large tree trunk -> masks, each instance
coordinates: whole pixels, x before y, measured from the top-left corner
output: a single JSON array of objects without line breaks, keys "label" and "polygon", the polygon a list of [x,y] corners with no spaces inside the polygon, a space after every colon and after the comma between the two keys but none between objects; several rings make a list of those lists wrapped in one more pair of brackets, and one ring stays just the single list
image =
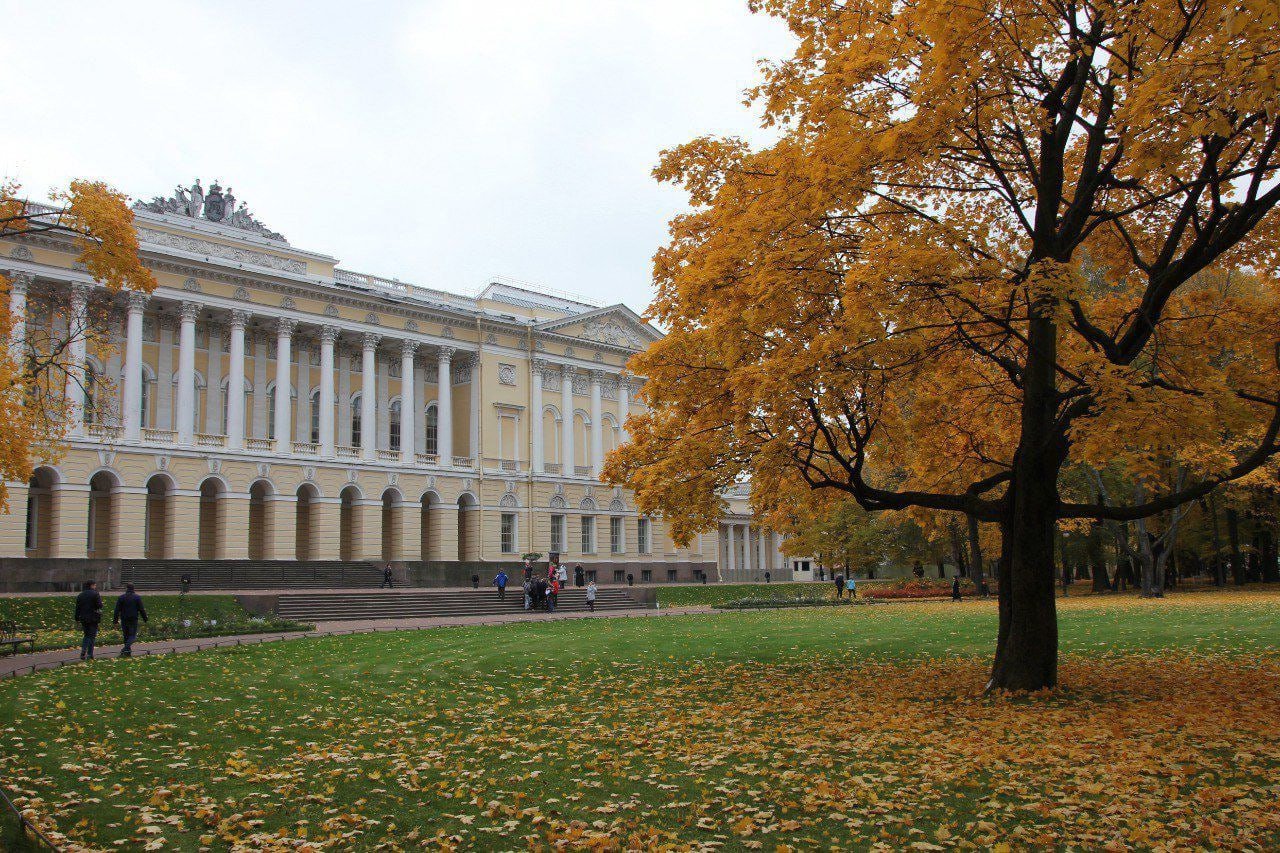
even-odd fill
[{"label": "large tree trunk", "polygon": [[1055,595],[1055,545],[1059,471],[1066,454],[1065,438],[1053,426],[1057,410],[1055,374],[1057,333],[1050,305],[1036,304],[1029,324],[1019,443],[1014,460],[1013,475],[1006,498],[1007,518],[1002,524],[1002,555],[1000,573],[1000,629],[989,689],[1036,690],[1056,687],[1058,638]]},{"label": "large tree trunk", "polygon": [[1212,531],[1213,553],[1212,566],[1214,578],[1214,585],[1218,587],[1224,587],[1226,583],[1225,566],[1222,555],[1222,547],[1220,535],[1220,529],[1215,492],[1210,492],[1207,503],[1212,522]]}]

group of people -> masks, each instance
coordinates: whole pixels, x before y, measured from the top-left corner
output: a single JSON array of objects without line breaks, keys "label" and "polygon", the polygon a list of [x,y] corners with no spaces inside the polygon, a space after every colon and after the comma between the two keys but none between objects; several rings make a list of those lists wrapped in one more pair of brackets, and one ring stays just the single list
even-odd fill
[{"label": "group of people", "polygon": [[[557,609],[559,592],[568,585],[568,571],[564,564],[549,562],[545,579],[536,571],[531,560],[525,560],[522,572],[523,605],[525,610],[544,610],[552,613]],[[584,569],[579,564],[574,570],[575,585],[581,587],[585,584],[588,610],[594,611],[598,588],[594,580],[586,580]],[[511,579],[504,570],[500,568],[491,583],[498,591],[499,600],[505,600],[507,587]]]},{"label": "group of people", "polygon": [[[93,659],[96,641],[102,617],[103,602],[95,580],[87,580],[75,601],[75,620],[80,626],[82,633],[80,660]],[[132,647],[137,637],[140,622],[149,620],[142,599],[136,592],[133,584],[126,584],[125,592],[115,600],[112,624],[119,625],[124,639],[120,657],[131,657]]]},{"label": "group of people", "polygon": [[850,601],[856,597],[856,581],[851,573],[847,578],[843,572],[838,572],[833,578],[836,590],[836,595],[837,599],[842,599],[847,591]]}]

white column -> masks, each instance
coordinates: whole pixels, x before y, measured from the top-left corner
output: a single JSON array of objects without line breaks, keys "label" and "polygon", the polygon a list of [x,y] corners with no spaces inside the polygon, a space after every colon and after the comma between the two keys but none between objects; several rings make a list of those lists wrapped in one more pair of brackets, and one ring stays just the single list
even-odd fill
[{"label": "white column", "polygon": [[727,563],[728,569],[731,574],[736,573],[737,565],[736,542],[736,532],[737,526],[730,522],[727,526],[727,550],[728,556]]},{"label": "white column", "polygon": [[627,442],[629,438],[626,426],[626,421],[629,416],[630,402],[630,383],[626,377],[619,377],[618,386],[618,397],[617,410],[619,425],[619,445]]},{"label": "white column", "polygon": [[376,406],[377,380],[376,349],[381,337],[372,333],[364,333],[362,351],[361,425],[361,445],[362,455],[365,460],[376,460],[376,453],[378,429],[376,421]]},{"label": "white column", "polygon": [[220,434],[221,410],[221,371],[222,331],[220,325],[210,322],[207,327],[207,347],[205,409],[205,420],[203,432],[212,435]]},{"label": "white column", "polygon": [[543,398],[542,375],[547,363],[541,359],[532,359],[530,369],[531,393],[530,431],[531,439],[531,464],[533,473],[543,473],[545,460],[543,426]]},{"label": "white column", "polygon": [[782,536],[775,532],[771,534],[772,545],[774,554],[774,564],[780,571],[784,566],[784,557],[781,550]]},{"label": "white column", "polygon": [[137,442],[141,436],[141,417],[143,338],[143,315],[148,296],[138,292],[130,292],[128,300],[122,410],[122,421],[125,440]]},{"label": "white column", "polygon": [[274,424],[275,448],[277,453],[292,453],[291,434],[290,430],[291,422],[290,400],[291,380],[291,338],[297,322],[289,318],[279,318],[277,325],[276,374]]},{"label": "white column", "polygon": [[[69,339],[68,344],[68,361],[66,383],[66,398],[68,424],[71,435],[82,435],[84,423],[86,342],[88,320],[87,315],[89,287],[85,285],[75,285],[71,288],[70,301],[70,316],[68,320]],[[19,320],[14,325],[15,329],[23,321]]]},{"label": "white column", "polygon": [[334,393],[334,348],[339,332],[338,328],[331,326],[324,326],[320,332],[320,374],[319,397],[319,424],[320,454],[326,458],[332,458],[336,455],[334,424],[335,418]]},{"label": "white column", "polygon": [[754,569],[751,541],[751,525],[743,525],[743,541],[744,545],[743,552],[743,559],[745,574],[749,578]]},{"label": "white column", "polygon": [[184,301],[180,308],[179,355],[176,419],[177,440],[179,444],[187,446],[194,444],[195,390],[195,320],[202,306],[196,302]]},{"label": "white column", "polygon": [[415,418],[415,453],[426,453],[426,423],[425,410],[429,397],[425,386],[426,382],[426,373],[425,366],[415,362],[415,370],[413,379],[415,400],[419,412],[423,412],[424,416],[420,418]]},{"label": "white column", "polygon": [[11,271],[9,275],[10,281],[10,316],[12,320],[12,325],[10,335],[9,350],[12,360],[21,367],[24,363],[23,350],[25,343],[25,321],[27,294],[33,278],[29,274]]},{"label": "white column", "polygon": [[453,452],[452,429],[453,428],[451,363],[455,348],[451,347],[441,347],[438,356],[438,398],[437,446],[440,466],[453,467]]},{"label": "white column", "polygon": [[230,315],[227,402],[227,448],[235,450],[242,449],[244,445],[245,403],[244,383],[245,379],[244,363],[245,359],[245,329],[249,314],[242,310],[233,310]]},{"label": "white column", "polygon": [[480,393],[481,389],[480,376],[480,357],[478,352],[469,355],[470,371],[469,440],[469,455],[473,457],[475,466],[481,466],[480,429],[480,412],[481,406]]},{"label": "white column", "polygon": [[418,342],[406,340],[401,343],[401,401],[400,450],[402,463],[408,465],[415,464],[416,410],[414,372],[416,351],[418,346]]},{"label": "white column", "polygon": [[765,543],[766,535],[762,528],[757,528],[756,543],[756,553],[755,557],[757,566],[763,571],[769,568],[765,559]]},{"label": "white column", "polygon": [[567,476],[573,476],[575,463],[574,450],[574,408],[572,383],[575,369],[568,365],[562,365],[561,370],[561,382],[562,454],[562,475]]},{"label": "white column", "polygon": [[590,443],[592,475],[598,478],[603,467],[602,412],[602,400],[601,387],[603,379],[602,371],[592,370],[590,374],[590,388],[591,424]]}]

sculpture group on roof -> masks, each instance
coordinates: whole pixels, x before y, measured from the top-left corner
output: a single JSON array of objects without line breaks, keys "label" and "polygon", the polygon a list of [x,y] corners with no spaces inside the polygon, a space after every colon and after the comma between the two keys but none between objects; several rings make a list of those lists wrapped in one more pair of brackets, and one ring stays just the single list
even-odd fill
[{"label": "sculpture group on roof", "polygon": [[164,214],[203,218],[209,221],[259,234],[270,239],[287,242],[281,234],[267,228],[252,215],[243,201],[236,207],[236,199],[230,186],[224,192],[215,178],[207,194],[197,178],[190,188],[176,187],[173,195],[169,197],[156,196],[149,202],[137,201],[134,205],[135,209]]}]

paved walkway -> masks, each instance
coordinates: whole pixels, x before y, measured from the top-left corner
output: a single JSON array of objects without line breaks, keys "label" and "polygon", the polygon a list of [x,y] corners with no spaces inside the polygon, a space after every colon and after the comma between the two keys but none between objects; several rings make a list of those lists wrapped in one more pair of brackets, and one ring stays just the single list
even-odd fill
[{"label": "paved walkway", "polygon": [[[618,610],[598,613],[576,612],[531,615],[524,613],[451,617],[318,622],[312,631],[183,639],[133,644],[134,657],[156,654],[182,653],[309,637],[338,636],[385,631],[414,630],[431,628],[587,619],[602,619],[626,617],[653,617],[712,612],[708,606],[682,608]],[[81,663],[78,648],[38,652],[0,658],[0,679]],[[117,658],[122,647],[118,645],[99,645],[95,652],[99,659]]]}]

